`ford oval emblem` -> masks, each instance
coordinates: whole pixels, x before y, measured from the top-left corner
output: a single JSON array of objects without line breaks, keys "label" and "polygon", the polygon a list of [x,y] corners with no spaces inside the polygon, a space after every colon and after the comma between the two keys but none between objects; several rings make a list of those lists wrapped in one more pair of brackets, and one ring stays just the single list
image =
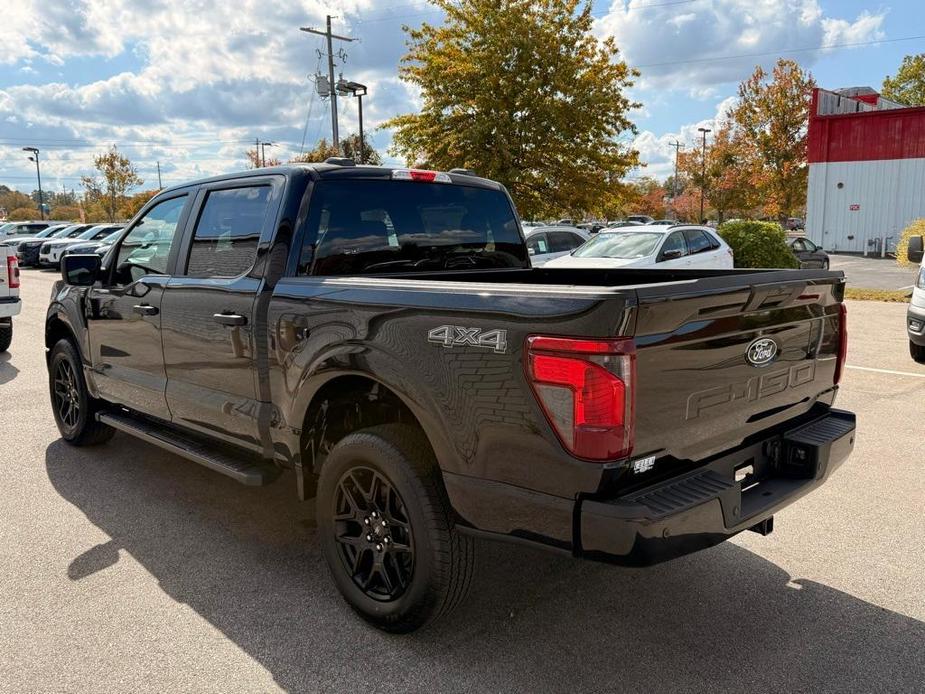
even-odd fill
[{"label": "ford oval emblem", "polygon": [[748,347],[746,353],[746,359],[752,365],[757,367],[764,366],[773,361],[777,354],[778,350],[778,345],[772,338],[760,338],[753,341]]}]

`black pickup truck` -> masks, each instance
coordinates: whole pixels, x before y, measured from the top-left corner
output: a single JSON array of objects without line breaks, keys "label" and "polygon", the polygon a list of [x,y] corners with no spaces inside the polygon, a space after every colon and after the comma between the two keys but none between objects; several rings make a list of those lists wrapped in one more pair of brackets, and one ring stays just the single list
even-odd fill
[{"label": "black pickup truck", "polygon": [[107,255],[67,255],[47,313],[46,342],[53,414],[63,438],[76,446],[105,441],[118,429],[253,486],[271,482],[287,469],[301,498],[315,497],[322,550],[338,588],[359,615],[387,631],[409,631],[447,611],[463,597],[472,573],[476,536],[522,541],[584,557],[632,565],[650,564],[712,546],[746,529],[770,533],[774,513],[823,483],[853,449],[855,415],[832,408],[847,351],[842,273],[825,271],[532,269],[513,203],[502,185],[468,174],[356,166],[339,159],[321,164],[269,168],[204,180],[162,191],[135,217]]}]

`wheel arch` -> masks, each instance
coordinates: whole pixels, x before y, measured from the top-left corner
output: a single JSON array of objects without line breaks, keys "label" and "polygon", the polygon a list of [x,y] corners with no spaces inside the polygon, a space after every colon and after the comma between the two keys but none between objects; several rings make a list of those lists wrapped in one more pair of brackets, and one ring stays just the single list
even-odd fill
[{"label": "wheel arch", "polygon": [[451,448],[434,413],[402,390],[369,373],[358,371],[326,372],[323,377],[317,376],[311,388],[302,389],[298,414],[292,419],[300,424],[296,469],[298,474],[300,499],[311,496],[313,485],[327,455],[336,443],[354,431],[386,423],[405,423],[420,429],[430,445],[441,468],[443,460],[451,454]]}]

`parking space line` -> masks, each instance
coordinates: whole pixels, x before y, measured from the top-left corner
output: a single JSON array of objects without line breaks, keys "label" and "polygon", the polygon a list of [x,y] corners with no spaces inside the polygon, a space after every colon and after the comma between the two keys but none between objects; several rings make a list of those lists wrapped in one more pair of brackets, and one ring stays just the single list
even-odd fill
[{"label": "parking space line", "polygon": [[925,378],[925,373],[917,373],[894,370],[848,365],[845,368],[850,369],[881,373],[894,375],[914,377],[921,378]]}]

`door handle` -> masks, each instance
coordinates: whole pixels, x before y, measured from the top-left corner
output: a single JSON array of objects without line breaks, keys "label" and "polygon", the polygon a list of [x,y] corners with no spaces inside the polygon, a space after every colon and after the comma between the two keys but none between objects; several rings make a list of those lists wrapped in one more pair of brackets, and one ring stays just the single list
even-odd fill
[{"label": "door handle", "polygon": [[214,321],[220,324],[228,326],[242,326],[247,324],[247,317],[237,314],[217,313],[212,316]]},{"label": "door handle", "polygon": [[133,306],[134,313],[144,316],[153,316],[158,314],[159,310],[157,307],[146,304],[142,304]]}]

